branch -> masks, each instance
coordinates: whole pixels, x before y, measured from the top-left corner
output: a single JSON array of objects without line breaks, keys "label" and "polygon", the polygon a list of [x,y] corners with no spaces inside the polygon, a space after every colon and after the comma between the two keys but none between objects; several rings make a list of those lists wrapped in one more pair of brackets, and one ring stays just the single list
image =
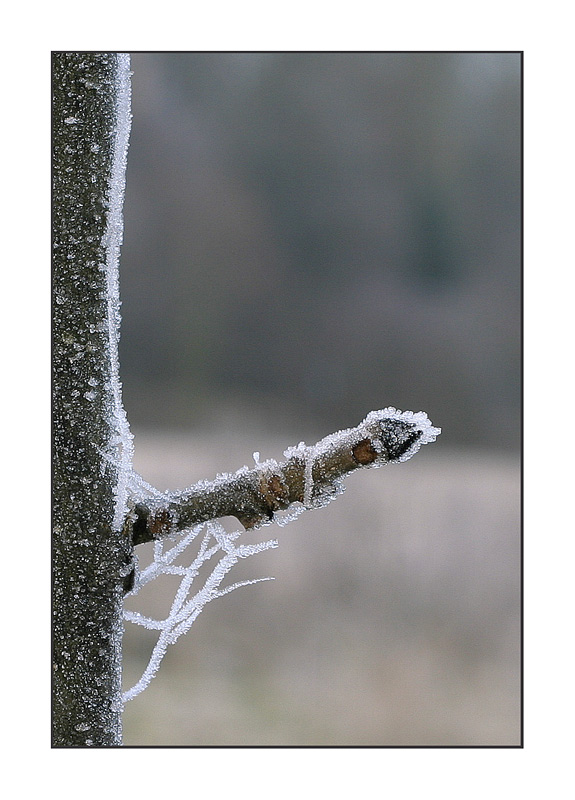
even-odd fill
[{"label": "branch", "polygon": [[258,463],[251,469],[244,467],[235,473],[219,475],[213,482],[203,481],[182,492],[171,494],[168,500],[136,503],[128,520],[134,545],[160,539],[211,519],[227,516],[235,516],[246,529],[256,528],[273,520],[276,512],[298,503],[309,509],[323,506],[343,491],[343,477],[359,468],[371,468],[407,460],[418,451],[421,445],[434,441],[442,430],[433,426],[424,412],[401,412],[392,407],[371,412],[359,426],[330,435],[313,446],[306,446],[302,443],[285,451],[286,461],[279,463],[274,460]]}]

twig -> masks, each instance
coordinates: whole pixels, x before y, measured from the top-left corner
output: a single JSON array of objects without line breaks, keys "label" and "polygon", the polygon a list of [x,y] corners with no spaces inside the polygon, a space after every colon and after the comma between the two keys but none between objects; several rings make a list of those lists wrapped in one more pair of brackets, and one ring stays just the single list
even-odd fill
[{"label": "twig", "polygon": [[279,463],[274,460],[258,463],[251,469],[245,467],[232,474],[218,475],[214,481],[201,481],[185,491],[168,495],[170,499],[136,502],[128,522],[135,545],[163,538],[205,521],[226,516],[235,516],[246,529],[256,528],[273,520],[275,513],[297,502],[307,508],[317,508],[325,505],[343,490],[343,477],[359,468],[378,467],[384,464],[405,461],[417,452],[422,444],[434,441],[441,431],[433,427],[424,412],[401,412],[392,407],[371,412],[359,426],[330,435],[311,447],[302,443],[285,451],[286,461]]}]

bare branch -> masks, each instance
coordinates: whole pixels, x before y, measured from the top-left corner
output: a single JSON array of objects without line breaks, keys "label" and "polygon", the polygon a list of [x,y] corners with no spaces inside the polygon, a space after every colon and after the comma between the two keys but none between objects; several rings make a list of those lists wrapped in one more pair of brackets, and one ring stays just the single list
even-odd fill
[{"label": "bare branch", "polygon": [[279,463],[273,460],[256,464],[251,470],[245,467],[232,474],[219,475],[213,482],[203,481],[182,492],[171,494],[168,501],[149,501],[136,503],[128,521],[134,545],[159,539],[205,521],[226,516],[235,516],[246,529],[256,528],[273,520],[275,513],[297,503],[307,508],[320,508],[343,491],[343,478],[355,469],[379,467],[384,464],[405,461],[417,452],[422,444],[434,441],[441,431],[433,427],[424,412],[401,412],[392,407],[371,412],[359,426],[330,435],[313,446],[306,446],[302,443],[285,451],[286,461]]}]

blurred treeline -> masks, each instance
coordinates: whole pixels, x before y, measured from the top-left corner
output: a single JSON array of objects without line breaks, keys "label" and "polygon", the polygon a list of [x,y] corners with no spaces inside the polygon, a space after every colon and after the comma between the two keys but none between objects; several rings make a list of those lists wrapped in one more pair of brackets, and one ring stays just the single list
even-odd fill
[{"label": "blurred treeline", "polygon": [[132,55],[134,116],[129,154],[121,274],[123,308],[121,363],[125,403],[133,427],[199,427],[232,418],[243,426],[255,416],[267,429],[288,427],[294,419],[322,434],[358,423],[369,410],[390,405],[428,412],[434,423],[443,427],[442,444],[517,449],[520,433],[521,143],[521,58],[516,53],[138,53]]}]

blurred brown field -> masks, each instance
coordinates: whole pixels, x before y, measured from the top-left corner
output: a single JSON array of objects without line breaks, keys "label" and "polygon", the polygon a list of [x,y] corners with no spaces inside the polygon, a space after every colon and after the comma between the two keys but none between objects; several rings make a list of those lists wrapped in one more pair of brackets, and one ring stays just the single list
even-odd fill
[{"label": "blurred brown field", "polygon": [[[188,633],[169,649],[157,676],[145,692],[127,704],[124,716],[125,745],[206,745],[443,746],[518,745],[520,741],[520,474],[517,456],[441,448],[441,439],[422,450],[408,463],[359,472],[347,478],[345,494],[323,509],[307,512],[283,529],[275,525],[244,535],[246,543],[277,537],[280,547],[245,559],[233,568],[224,583],[274,575],[274,581],[243,587],[207,605]],[[159,489],[176,489],[250,463],[253,450],[259,450],[262,458],[281,458],[283,450],[297,440],[257,437],[234,428],[217,436],[136,432],[136,469]],[[144,669],[155,638],[150,632],[127,622],[124,643],[124,688],[134,685]],[[152,613],[167,611],[175,585],[146,586],[153,592],[128,599],[128,607]]]}]

